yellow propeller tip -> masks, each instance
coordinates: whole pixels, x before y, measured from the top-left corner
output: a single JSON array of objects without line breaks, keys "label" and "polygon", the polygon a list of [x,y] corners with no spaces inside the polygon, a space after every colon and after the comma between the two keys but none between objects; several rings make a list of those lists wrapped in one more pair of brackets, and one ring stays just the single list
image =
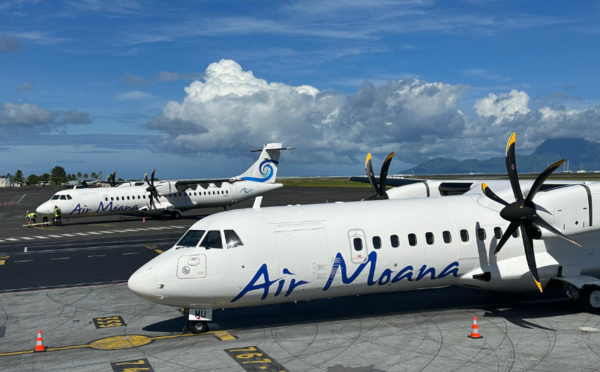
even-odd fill
[{"label": "yellow propeller tip", "polygon": [[534,278],[534,280],[536,284],[537,285],[540,292],[541,293],[543,293],[543,289],[542,288],[541,283]]}]

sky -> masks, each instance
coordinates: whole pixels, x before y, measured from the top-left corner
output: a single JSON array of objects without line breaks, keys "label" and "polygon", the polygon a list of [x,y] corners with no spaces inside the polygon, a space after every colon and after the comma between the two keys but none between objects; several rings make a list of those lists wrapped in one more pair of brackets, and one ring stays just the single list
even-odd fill
[{"label": "sky", "polygon": [[485,159],[503,155],[510,133],[516,132],[517,153],[529,154],[546,139],[575,137],[600,142],[600,1],[457,0],[453,1],[417,0],[197,1],[79,0],[3,0],[0,9],[0,175],[20,170],[26,175],[48,173],[57,164],[69,173],[117,172],[117,178],[138,179],[155,169],[158,179],[228,177],[242,173],[256,159],[253,150],[273,141],[296,149],[282,153],[278,176],[323,176],[363,174],[366,154],[372,152],[375,170],[391,150],[396,152],[390,171],[396,172],[437,157]]}]

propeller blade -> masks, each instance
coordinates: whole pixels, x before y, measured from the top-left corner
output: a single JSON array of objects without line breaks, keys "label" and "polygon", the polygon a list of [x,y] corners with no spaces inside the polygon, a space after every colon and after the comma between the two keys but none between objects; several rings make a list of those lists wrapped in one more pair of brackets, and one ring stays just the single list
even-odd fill
[{"label": "propeller blade", "polygon": [[511,222],[509,226],[505,232],[502,236],[495,249],[494,254],[496,256],[503,246],[507,241],[514,233],[518,228],[519,227],[519,223],[513,222]]},{"label": "propeller blade", "polygon": [[555,170],[566,161],[563,159],[551,165],[538,176],[532,186],[526,199],[527,202],[531,202],[536,193],[538,192],[541,187],[543,183],[553,172]]},{"label": "propeller blade", "polygon": [[371,158],[371,154],[370,152],[367,156],[365,164],[365,168],[367,176],[371,185],[374,190],[376,195],[380,195],[380,191],[375,179],[372,166]]},{"label": "propeller blade", "polygon": [[379,188],[382,195],[385,195],[386,200],[387,198],[386,187],[388,171],[390,165],[395,152],[391,152],[387,157],[384,162],[381,169],[380,176],[380,184]]},{"label": "propeller blade", "polygon": [[513,132],[507,144],[506,153],[506,167],[508,175],[514,195],[516,200],[519,201],[523,200],[523,195],[520,187],[516,165],[515,146],[515,140],[516,134]]},{"label": "propeller blade", "polygon": [[523,241],[525,249],[525,254],[527,262],[529,269],[540,292],[543,292],[539,277],[535,259],[535,255],[533,247],[533,242],[531,238],[528,234],[526,229],[524,225],[521,225],[520,228]]},{"label": "propeller blade", "polygon": [[581,245],[569,238],[551,225],[540,217],[539,215],[535,214],[534,215],[528,216],[527,219],[532,222],[538,225],[559,236],[567,241],[572,243],[580,247],[581,247]]},{"label": "propeller blade", "polygon": [[482,183],[482,190],[487,197],[505,206],[509,206],[509,203],[505,201],[494,193],[488,186],[486,183]]}]

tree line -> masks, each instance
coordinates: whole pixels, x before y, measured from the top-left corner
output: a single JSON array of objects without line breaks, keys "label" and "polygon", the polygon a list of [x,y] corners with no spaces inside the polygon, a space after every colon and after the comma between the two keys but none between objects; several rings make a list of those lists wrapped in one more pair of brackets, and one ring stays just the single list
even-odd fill
[{"label": "tree line", "polygon": [[44,173],[41,175],[30,174],[26,178],[21,170],[17,170],[14,175],[7,174],[6,178],[12,179],[12,182],[17,183],[30,185],[34,185],[41,183],[52,185],[60,185],[66,182],[75,180],[88,179],[90,176],[93,180],[98,177],[97,172],[92,172],[88,178],[88,173],[67,174],[64,168],[60,166],[55,166],[50,173]]}]

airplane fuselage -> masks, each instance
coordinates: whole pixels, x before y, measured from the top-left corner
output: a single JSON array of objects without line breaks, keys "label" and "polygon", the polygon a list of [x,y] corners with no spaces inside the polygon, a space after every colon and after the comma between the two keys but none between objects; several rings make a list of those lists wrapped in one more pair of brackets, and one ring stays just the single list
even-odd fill
[{"label": "airplane fuselage", "polygon": [[258,196],[282,186],[281,184],[260,183],[251,181],[239,181],[232,183],[211,184],[199,185],[194,189],[190,188],[180,191],[175,186],[175,182],[162,181],[155,185],[160,192],[157,200],[150,201],[150,195],[147,190],[148,184],[136,185],[125,184],[117,187],[85,189],[71,189],[59,191],[48,201],[39,206],[36,211],[39,215],[53,215],[55,206],[60,207],[63,217],[69,218],[116,214],[125,215],[158,215],[171,211],[184,211],[196,208],[227,206]]},{"label": "airplane fuselage", "polygon": [[[198,235],[198,245],[180,243],[140,268],[130,279],[129,286],[137,294],[157,303],[188,308],[230,308],[362,294],[454,285],[463,285],[493,290],[514,291],[537,290],[524,257],[521,237],[511,237],[499,255],[494,257],[494,249],[509,223],[498,216],[501,206],[480,194],[473,193],[465,196],[309,205],[228,211],[210,216],[196,223],[188,232]],[[600,276],[599,250],[596,242],[600,235],[597,222],[600,218],[600,183],[588,185],[577,185],[538,193],[536,200],[543,218],[580,243],[583,247],[577,247],[559,238],[543,234],[534,244],[541,282],[545,286],[550,279],[560,274]],[[223,248],[206,247],[206,236],[212,232],[223,237]],[[234,231],[244,245],[227,248],[227,231]]]}]

